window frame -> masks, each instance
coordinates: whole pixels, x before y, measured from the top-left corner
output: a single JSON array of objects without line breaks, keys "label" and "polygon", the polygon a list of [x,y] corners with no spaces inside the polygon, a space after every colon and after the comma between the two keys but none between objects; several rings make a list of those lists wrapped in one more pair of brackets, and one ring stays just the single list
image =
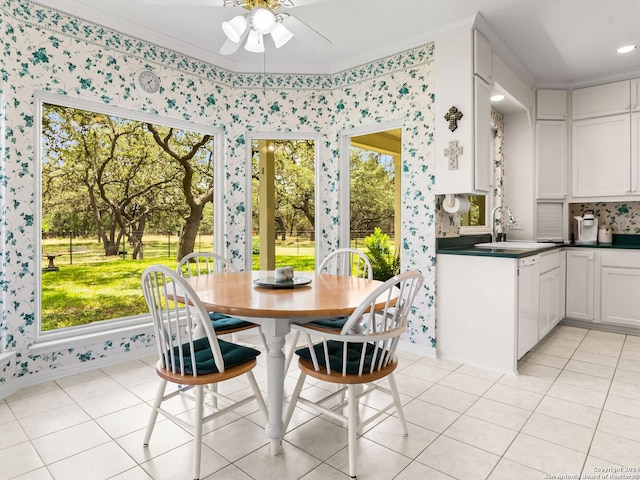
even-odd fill
[{"label": "window frame", "polygon": [[115,334],[135,334],[153,331],[150,315],[144,314],[103,320],[88,324],[46,331],[42,331],[41,325],[42,317],[42,275],[43,261],[41,253],[42,249],[42,119],[43,103],[66,107],[80,109],[101,114],[117,116],[164,126],[190,130],[213,135],[214,151],[213,173],[214,177],[214,252],[224,255],[224,194],[225,190],[224,173],[224,149],[225,143],[223,130],[220,128],[165,116],[132,110],[121,106],[103,104],[89,100],[43,91],[34,91],[34,201],[36,205],[34,256],[35,301],[34,341],[35,351],[46,351],[49,346],[64,343],[65,347],[76,343],[82,343],[89,339],[96,342],[113,338]]}]

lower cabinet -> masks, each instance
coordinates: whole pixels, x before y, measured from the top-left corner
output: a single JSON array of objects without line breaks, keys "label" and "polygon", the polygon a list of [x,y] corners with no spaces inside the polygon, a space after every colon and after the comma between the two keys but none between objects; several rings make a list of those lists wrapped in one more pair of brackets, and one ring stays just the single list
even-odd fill
[{"label": "lower cabinet", "polygon": [[538,336],[538,341],[548,334],[551,330],[564,316],[564,305],[565,301],[564,288],[564,270],[560,251],[543,256],[540,266],[539,289]]},{"label": "lower cabinet", "polygon": [[601,266],[600,275],[601,293],[600,297],[601,309],[600,322],[607,323],[640,327],[640,253],[605,252],[601,254]]},{"label": "lower cabinet", "polygon": [[595,253],[593,249],[577,249],[566,251],[566,267],[566,316],[575,319],[594,321],[594,267]]}]

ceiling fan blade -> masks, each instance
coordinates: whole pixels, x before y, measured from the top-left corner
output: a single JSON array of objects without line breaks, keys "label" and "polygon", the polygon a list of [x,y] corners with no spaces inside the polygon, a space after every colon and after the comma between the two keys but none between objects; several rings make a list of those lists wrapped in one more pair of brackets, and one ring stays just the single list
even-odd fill
[{"label": "ceiling fan blade", "polygon": [[288,8],[303,6],[322,2],[326,0],[280,0],[281,7],[282,6]]},{"label": "ceiling fan blade", "polygon": [[236,52],[245,40],[248,34],[248,28],[242,35],[238,42],[234,42],[227,38],[220,49],[218,54],[225,55],[230,55]]},{"label": "ceiling fan blade", "polygon": [[320,50],[327,49],[333,45],[333,44],[330,40],[307,24],[298,18],[288,14],[282,14],[288,17],[283,19],[283,23],[294,35],[296,37],[307,44],[315,47]]},{"label": "ceiling fan blade", "polygon": [[222,7],[224,4],[224,0],[143,0],[144,3],[155,5],[185,6],[218,6]]}]

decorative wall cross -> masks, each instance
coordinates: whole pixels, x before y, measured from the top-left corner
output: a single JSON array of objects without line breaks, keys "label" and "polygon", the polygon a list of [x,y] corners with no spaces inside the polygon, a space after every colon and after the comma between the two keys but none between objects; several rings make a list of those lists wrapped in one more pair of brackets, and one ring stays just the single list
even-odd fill
[{"label": "decorative wall cross", "polygon": [[444,151],[445,156],[449,158],[448,166],[449,170],[458,170],[458,157],[463,154],[463,150],[462,146],[459,146],[457,140],[452,140],[454,141],[449,141],[449,145]]},{"label": "decorative wall cross", "polygon": [[449,128],[452,132],[456,130],[458,126],[457,123],[463,116],[462,112],[461,112],[453,105],[448,111],[448,112],[444,117],[449,123]]}]

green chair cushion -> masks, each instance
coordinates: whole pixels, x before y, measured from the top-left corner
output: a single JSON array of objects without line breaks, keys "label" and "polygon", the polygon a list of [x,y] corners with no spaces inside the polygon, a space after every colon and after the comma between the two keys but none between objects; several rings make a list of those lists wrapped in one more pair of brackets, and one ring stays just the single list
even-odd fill
[{"label": "green chair cushion", "polygon": [[247,326],[256,326],[250,322],[231,317],[221,313],[213,312],[208,313],[214,329],[218,333],[222,334],[225,330],[234,329]]},{"label": "green chair cushion", "polygon": [[325,328],[329,328],[339,330],[341,330],[344,325],[349,318],[347,315],[342,317],[338,317],[324,318],[316,320],[309,322],[309,324]]},{"label": "green chair cushion", "polygon": [[[331,340],[327,342],[329,357],[329,365],[332,371],[342,372],[343,354],[345,343]],[[362,347],[362,343],[347,343],[347,361],[346,374],[357,374],[359,370]],[[363,372],[368,372],[372,363],[375,349],[374,344],[368,343],[366,349]],[[313,345],[319,365],[326,368],[326,366],[323,343],[321,342]],[[311,353],[308,347],[298,349],[295,353],[300,357],[311,362],[312,358]],[[379,359],[383,351],[379,350],[376,358]]]},{"label": "green chair cushion", "polygon": [[[230,368],[247,362],[256,358],[261,352],[258,350],[218,339],[224,362],[225,368]],[[216,373],[220,371],[215,363],[208,339],[206,337],[194,341],[195,363],[198,374]],[[190,355],[189,344],[185,343],[182,347],[184,358],[185,368],[185,372],[189,374],[193,374],[193,360]],[[175,346],[174,351],[176,358],[179,354],[179,347]]]}]

